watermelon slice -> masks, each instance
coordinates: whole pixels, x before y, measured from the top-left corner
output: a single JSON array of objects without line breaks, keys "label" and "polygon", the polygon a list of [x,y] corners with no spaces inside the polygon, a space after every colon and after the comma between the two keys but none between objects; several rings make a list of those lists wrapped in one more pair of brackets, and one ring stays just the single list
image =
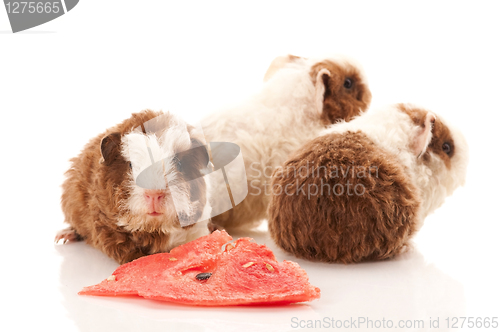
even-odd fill
[{"label": "watermelon slice", "polygon": [[271,250],[264,245],[260,245],[247,238],[242,238],[228,244],[233,239],[224,231],[215,231],[213,233],[173,249],[170,253],[162,253],[143,257],[121,266],[107,279],[96,285],[85,288],[78,294],[104,296],[139,295],[146,298],[199,306],[253,305],[260,304],[287,304],[308,301],[319,298],[320,289],[309,284],[306,272],[300,268],[298,264],[290,261],[277,262]]}]

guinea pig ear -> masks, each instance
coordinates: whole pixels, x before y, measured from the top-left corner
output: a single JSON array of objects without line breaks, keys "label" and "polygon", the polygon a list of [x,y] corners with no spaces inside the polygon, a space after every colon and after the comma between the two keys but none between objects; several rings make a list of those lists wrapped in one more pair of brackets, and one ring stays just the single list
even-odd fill
[{"label": "guinea pig ear", "polygon": [[265,82],[269,80],[278,70],[282,68],[287,64],[296,61],[302,58],[297,56],[291,55],[290,54],[286,56],[279,56],[274,59],[271,63],[266,72],[263,81]]},{"label": "guinea pig ear", "polygon": [[120,133],[115,132],[108,135],[104,137],[101,141],[100,147],[101,151],[101,156],[100,163],[108,166],[112,164],[116,160],[120,154],[121,137]]},{"label": "guinea pig ear", "polygon": [[317,112],[320,114],[323,112],[323,106],[325,98],[325,93],[329,87],[328,86],[328,82],[332,74],[331,73],[328,69],[324,68],[318,72],[316,76],[315,91],[315,103]]},{"label": "guinea pig ear", "polygon": [[202,142],[197,139],[192,138],[191,140],[193,149],[199,150],[201,152],[203,160],[204,165],[208,165],[210,159],[206,144],[205,146]]},{"label": "guinea pig ear", "polygon": [[431,141],[432,137],[432,131],[433,125],[437,117],[432,113],[428,112],[424,118],[420,122],[418,130],[416,135],[411,146],[412,151],[417,157],[417,158],[424,154]]}]

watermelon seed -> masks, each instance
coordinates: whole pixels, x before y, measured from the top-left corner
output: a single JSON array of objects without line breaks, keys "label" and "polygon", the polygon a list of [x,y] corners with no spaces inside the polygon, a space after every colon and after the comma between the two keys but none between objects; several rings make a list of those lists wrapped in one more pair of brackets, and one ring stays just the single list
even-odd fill
[{"label": "watermelon seed", "polygon": [[267,263],[266,262],[266,266],[269,271],[273,271],[274,270],[273,266]]},{"label": "watermelon seed", "polygon": [[114,275],[112,275],[106,279],[109,281],[115,281],[116,280],[116,276]]},{"label": "watermelon seed", "polygon": [[235,248],[235,246],[231,243],[233,243],[238,240],[232,240],[230,241],[229,241],[222,246],[221,249],[222,252],[228,251]]},{"label": "watermelon seed", "polygon": [[199,280],[206,280],[210,278],[212,274],[213,273],[200,273],[196,275],[196,279]]},{"label": "watermelon seed", "polygon": [[246,268],[251,266],[256,263],[253,262],[249,262],[245,264],[241,267]]},{"label": "watermelon seed", "polygon": [[172,261],[177,261],[177,258],[173,257],[170,257],[169,260]]}]

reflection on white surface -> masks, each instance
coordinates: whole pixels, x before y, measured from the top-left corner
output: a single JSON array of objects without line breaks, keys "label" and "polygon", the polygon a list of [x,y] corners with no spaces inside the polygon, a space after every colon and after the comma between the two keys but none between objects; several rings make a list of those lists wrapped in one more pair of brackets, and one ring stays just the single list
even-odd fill
[{"label": "reflection on white surface", "polygon": [[266,232],[255,232],[250,235],[259,243],[265,243],[274,251],[279,262],[284,259],[297,261],[308,273],[311,283],[321,288],[321,298],[310,303],[284,306],[236,307],[213,308],[193,307],[145,299],[138,297],[102,297],[80,296],[76,294],[82,287],[97,283],[108,277],[118,265],[103,254],[83,243],[56,246],[57,253],[63,258],[60,268],[60,290],[63,296],[62,303],[69,317],[81,331],[109,331],[143,329],[150,331],[178,330],[183,331],[282,331],[293,330],[299,324],[307,324],[307,320],[348,320],[363,317],[373,320],[391,320],[396,324],[401,320],[423,320],[426,327],[430,318],[456,317],[465,315],[465,299],[463,285],[442,272],[435,265],[426,263],[422,255],[416,250],[389,261],[349,265],[315,263],[296,259],[276,248]]}]

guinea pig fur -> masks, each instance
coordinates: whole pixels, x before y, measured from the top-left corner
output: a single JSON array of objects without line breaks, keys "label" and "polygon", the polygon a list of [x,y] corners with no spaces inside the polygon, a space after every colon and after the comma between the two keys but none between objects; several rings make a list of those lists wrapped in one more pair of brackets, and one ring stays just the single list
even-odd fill
[{"label": "guinea pig fur", "polygon": [[426,110],[407,104],[399,104],[382,109],[370,111],[350,121],[333,125],[319,137],[303,145],[273,174],[271,202],[269,208],[269,230],[275,242],[285,250],[299,257],[317,261],[351,263],[369,260],[380,260],[393,257],[408,247],[409,240],[421,226],[425,217],[439,207],[457,187],[464,184],[468,159],[468,146],[462,134],[456,129],[446,124],[443,119]]},{"label": "guinea pig fur", "polygon": [[[265,82],[260,92],[245,102],[209,116],[203,123],[205,134],[210,141],[228,141],[240,145],[245,165],[248,189],[248,196],[233,209],[212,218],[212,222],[229,230],[254,228],[266,217],[270,191],[270,181],[273,170],[284,162],[289,154],[311,139],[318,136],[327,126],[340,120],[349,120],[366,110],[371,100],[371,94],[361,67],[352,60],[343,57],[316,59],[308,59],[290,55],[276,58],[270,66],[264,78]],[[226,187],[215,188],[214,198],[224,194]]]},{"label": "guinea pig fur", "polygon": [[[178,216],[190,214],[195,218],[201,215],[203,210],[209,208],[207,201],[207,186],[199,171],[204,169],[209,161],[206,149],[190,149],[194,146],[202,146],[203,138],[190,126],[171,114],[147,110],[136,114],[92,139],[78,156],[71,160],[71,167],[66,173],[66,179],[62,186],[63,191],[61,203],[66,222],[71,226],[59,232],[55,240],[73,241],[82,240],[99,249],[120,263],[124,263],[145,255],[168,251],[174,247],[209,233],[206,220],[181,228]],[[136,143],[149,141],[150,153],[157,160],[176,155],[170,162],[165,162],[161,177],[176,177],[178,185],[162,187],[143,189],[134,180],[134,168],[144,168],[151,160],[148,153],[142,157]],[[157,131],[147,133],[144,128],[144,123],[153,119],[157,122]],[[191,172],[196,181],[182,182],[183,177]],[[174,206],[172,198],[173,194],[182,203]],[[179,151],[197,151],[183,157]]]}]

